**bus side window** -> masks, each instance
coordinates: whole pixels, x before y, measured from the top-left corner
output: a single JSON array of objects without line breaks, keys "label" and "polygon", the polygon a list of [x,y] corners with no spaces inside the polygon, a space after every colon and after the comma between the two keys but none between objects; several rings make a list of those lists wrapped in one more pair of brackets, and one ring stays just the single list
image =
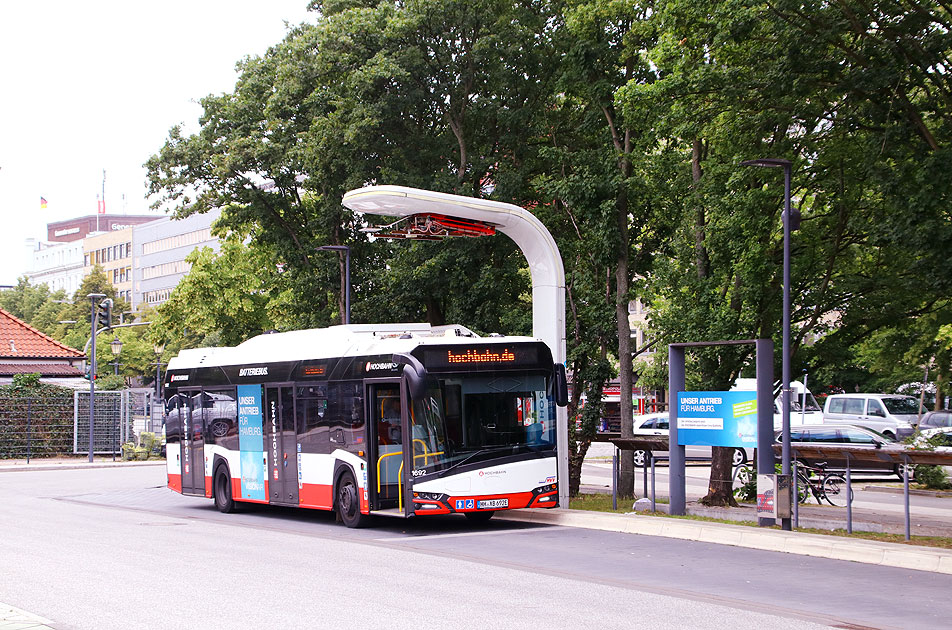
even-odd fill
[{"label": "bus side window", "polygon": [[228,449],[238,450],[238,432],[236,391],[234,387],[207,389],[203,391],[202,402],[206,431],[206,439],[209,444],[218,444]]},{"label": "bus side window", "polygon": [[328,453],[330,422],[328,399],[328,387],[322,384],[298,387],[296,392],[297,396],[296,412],[297,416],[296,426],[299,433],[299,441],[302,451],[308,453]]},{"label": "bus side window", "polygon": [[360,394],[361,382],[346,382],[329,385],[328,412],[330,419],[330,437],[331,449],[353,445],[362,445],[366,442],[364,432],[363,405],[363,399]]}]

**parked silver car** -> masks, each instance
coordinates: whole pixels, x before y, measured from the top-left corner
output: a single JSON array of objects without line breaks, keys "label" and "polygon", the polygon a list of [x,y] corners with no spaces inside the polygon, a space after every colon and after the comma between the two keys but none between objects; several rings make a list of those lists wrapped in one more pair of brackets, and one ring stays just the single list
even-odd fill
[{"label": "parked silver car", "polygon": [[[634,436],[645,435],[662,435],[667,436],[669,432],[669,415],[666,411],[638,416],[635,416],[633,432]],[[695,446],[687,445],[685,449],[685,457],[689,460],[694,459],[711,460],[711,446]],[[732,464],[736,467],[746,462],[752,458],[752,449],[735,448],[732,458]],[[643,466],[649,454],[644,450],[634,450],[635,465],[639,467]],[[654,451],[655,457],[669,457],[669,451]]]},{"label": "parked silver car", "polygon": [[[851,425],[825,423],[821,425],[805,425],[791,428],[791,446],[794,450],[799,445],[807,446],[812,444],[837,445],[877,449],[889,444],[896,444],[896,439],[866,427]],[[891,462],[858,462],[854,459],[850,469],[857,472],[880,472],[887,471],[901,476],[901,468]],[[811,466],[817,463],[825,463],[826,468],[832,470],[846,470],[846,456],[831,453],[824,456],[822,460],[800,457],[799,461]],[[781,442],[781,433],[776,432],[776,441]]]}]

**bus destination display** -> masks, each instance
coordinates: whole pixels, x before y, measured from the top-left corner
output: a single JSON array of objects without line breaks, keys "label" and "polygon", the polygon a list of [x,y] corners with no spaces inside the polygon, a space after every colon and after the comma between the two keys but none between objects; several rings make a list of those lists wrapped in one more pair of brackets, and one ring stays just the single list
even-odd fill
[{"label": "bus destination display", "polygon": [[499,346],[487,347],[483,346],[478,348],[457,347],[427,348],[423,351],[423,362],[426,367],[433,370],[452,369],[532,367],[538,366],[539,360],[538,348],[531,346]]}]

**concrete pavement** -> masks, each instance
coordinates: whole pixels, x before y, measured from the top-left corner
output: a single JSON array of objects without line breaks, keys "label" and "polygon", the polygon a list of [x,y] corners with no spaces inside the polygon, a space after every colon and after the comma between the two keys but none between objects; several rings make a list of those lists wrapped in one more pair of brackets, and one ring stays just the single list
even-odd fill
[{"label": "concrete pavement", "polygon": [[[855,562],[945,574],[952,574],[952,550],[806,533],[641,514],[621,514],[559,509],[547,510],[513,510],[497,514],[498,519],[610,531],[687,540]],[[15,462],[0,464],[0,472],[83,469],[92,467],[155,466],[164,465],[165,461],[125,462],[97,461],[91,464],[85,461],[72,459],[29,463]],[[50,621],[0,602],[0,630],[41,630],[53,628]],[[854,510],[854,518],[882,522],[885,515]],[[810,526],[811,509],[801,507],[801,527]],[[836,525],[842,526],[841,515],[837,513]],[[722,519],[721,514],[708,514]],[[812,511],[825,510],[814,507]]]},{"label": "concrete pavement", "polygon": [[838,536],[831,536],[677,518],[635,514],[620,514],[574,510],[555,509],[551,510],[517,510],[501,513],[499,517],[507,520],[603,530],[651,536],[658,536],[786,553],[948,574],[952,574],[952,550],[929,547],[855,539]]}]

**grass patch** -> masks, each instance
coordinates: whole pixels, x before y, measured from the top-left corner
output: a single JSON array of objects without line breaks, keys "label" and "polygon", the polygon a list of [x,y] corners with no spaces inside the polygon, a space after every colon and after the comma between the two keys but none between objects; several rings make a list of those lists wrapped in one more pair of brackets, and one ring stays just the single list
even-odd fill
[{"label": "grass patch", "polygon": [[[883,542],[948,549],[952,549],[952,537],[912,536],[910,541],[906,541],[904,535],[900,534],[855,531],[851,535],[844,529],[829,530],[806,528],[796,528],[797,532]],[[612,499],[610,494],[594,493],[596,494],[581,494],[570,499],[570,509],[604,512],[622,514],[631,513],[632,499],[617,499],[618,509],[612,511]],[[761,529],[770,529],[781,530],[780,526],[761,528],[755,521],[736,521],[703,516],[683,515],[671,515],[661,512],[642,511],[636,513],[639,515],[754,527]]]},{"label": "grass patch", "polygon": [[[581,494],[570,499],[570,509],[615,513],[630,513],[635,499],[619,497],[617,500],[618,510],[612,510],[612,498],[611,494],[601,493],[594,493],[592,494]],[[669,502],[667,497],[659,497],[655,500],[657,504],[666,504]]]},{"label": "grass patch", "polygon": [[616,513],[621,514],[630,512],[634,499],[617,499],[618,509],[612,510],[612,495],[603,493],[596,493],[594,494],[581,494],[575,497],[571,497],[569,503],[570,509],[575,509],[589,511]]}]

